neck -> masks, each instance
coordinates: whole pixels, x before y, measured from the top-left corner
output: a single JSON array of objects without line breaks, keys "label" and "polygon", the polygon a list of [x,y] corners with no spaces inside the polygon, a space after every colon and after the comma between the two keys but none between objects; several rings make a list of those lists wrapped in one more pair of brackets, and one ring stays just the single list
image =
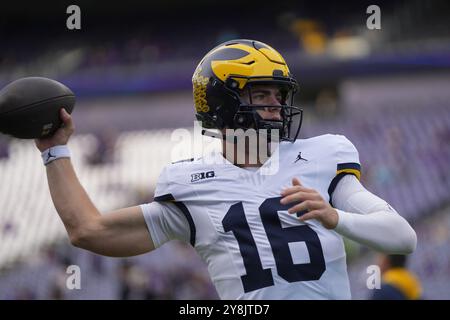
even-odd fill
[{"label": "neck", "polygon": [[265,148],[264,146],[261,148],[259,143],[253,145],[257,147],[249,147],[249,143],[245,143],[245,145],[240,145],[239,143],[235,143],[224,140],[222,140],[222,148],[223,156],[230,162],[235,165],[239,167],[261,167],[269,158],[271,154],[270,145],[269,143],[265,142]]}]

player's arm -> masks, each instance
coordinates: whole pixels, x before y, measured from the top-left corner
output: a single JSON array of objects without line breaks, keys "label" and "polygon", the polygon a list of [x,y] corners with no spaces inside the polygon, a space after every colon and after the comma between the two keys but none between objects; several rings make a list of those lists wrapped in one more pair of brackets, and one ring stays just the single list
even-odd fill
[{"label": "player's arm", "polygon": [[332,195],[332,202],[337,211],[339,216],[338,223],[335,230],[345,236],[382,252],[394,254],[410,254],[415,250],[417,243],[417,237],[415,232],[408,222],[401,216],[385,201],[372,193],[365,188],[355,176],[351,175],[345,175],[339,182]]},{"label": "player's arm", "polygon": [[[62,158],[49,163],[46,167],[48,182],[52,199],[56,209],[66,229],[72,243],[76,246],[107,256],[131,256],[141,254],[152,250],[154,246],[140,207],[133,207],[121,209],[110,213],[101,214],[92,202],[79,181],[69,158]],[[64,123],[64,127],[59,129],[51,138],[36,140],[36,145],[41,152],[55,145],[65,145],[74,130],[73,122],[69,114],[62,112],[61,117]]]},{"label": "player's arm", "polygon": [[409,254],[415,250],[417,239],[415,232],[405,219],[399,215],[383,200],[371,193],[363,187],[357,178],[352,175],[347,175],[339,181],[332,195],[332,201],[334,208],[315,190],[302,186],[298,179],[294,178],[292,187],[288,188],[281,193],[283,197],[280,203],[285,204],[300,202],[289,209],[289,213],[303,212],[299,219],[305,221],[312,219],[316,219],[321,222],[323,226],[329,229],[333,229],[344,236],[380,251],[388,253]]},{"label": "player's arm", "polygon": [[56,209],[64,224],[73,245],[102,255],[113,256],[131,256],[148,252],[154,248],[141,208],[137,206],[122,209],[108,213],[101,214],[92,202],[78,179],[71,163],[70,159],[65,158],[54,161],[47,165],[47,174],[49,187],[52,199]]}]

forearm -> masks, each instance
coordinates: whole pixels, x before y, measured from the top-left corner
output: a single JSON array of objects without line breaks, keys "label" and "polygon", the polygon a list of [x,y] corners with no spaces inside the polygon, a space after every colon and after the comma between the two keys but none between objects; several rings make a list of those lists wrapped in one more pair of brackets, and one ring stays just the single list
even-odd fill
[{"label": "forearm", "polygon": [[417,239],[414,231],[405,219],[399,215],[395,213],[383,211],[379,211],[364,215],[337,210],[339,215],[339,221],[335,231],[346,237],[379,251],[394,254],[407,254],[411,253],[415,250]]},{"label": "forearm", "polygon": [[415,250],[417,242],[416,233],[405,219],[401,216],[385,201],[365,189],[354,176],[345,176],[338,184],[333,195],[333,204],[338,211],[339,219],[335,231],[351,239],[366,245],[376,250],[389,253],[408,254]]},{"label": "forearm", "polygon": [[55,148],[58,146],[66,146],[70,136],[75,131],[71,116],[62,108],[59,115],[64,124],[54,135],[48,138],[35,140],[36,145],[43,156],[44,163],[47,163],[46,168],[49,187],[54,206],[64,224],[73,245],[99,254],[111,256],[130,256],[140,254],[152,250],[154,246],[141,209],[137,206],[120,209],[106,214],[101,214],[92,202],[80,183],[70,160],[70,153],[64,151],[64,147]]},{"label": "forearm", "polygon": [[46,167],[48,182],[51,196],[55,207],[60,217],[63,222],[70,237],[76,237],[78,232],[81,230],[96,218],[100,216],[99,212],[92,202],[77,178],[75,171],[69,158],[62,158],[49,163]]}]

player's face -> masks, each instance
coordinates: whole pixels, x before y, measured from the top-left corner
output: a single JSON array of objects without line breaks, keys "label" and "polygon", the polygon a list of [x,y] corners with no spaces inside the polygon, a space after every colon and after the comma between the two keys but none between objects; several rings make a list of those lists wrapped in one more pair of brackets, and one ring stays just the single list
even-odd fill
[{"label": "player's face", "polygon": [[282,120],[281,113],[281,108],[279,108],[282,104],[283,96],[278,86],[274,85],[253,85],[250,91],[248,90],[242,90],[241,97],[243,101],[249,104],[257,106],[257,105],[274,106],[272,107],[267,107],[263,109],[258,109],[257,112],[263,119],[268,120]]}]

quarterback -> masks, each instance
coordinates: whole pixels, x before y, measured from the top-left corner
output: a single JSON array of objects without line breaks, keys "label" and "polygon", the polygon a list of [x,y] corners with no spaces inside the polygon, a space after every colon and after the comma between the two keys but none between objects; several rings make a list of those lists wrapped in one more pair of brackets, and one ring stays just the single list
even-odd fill
[{"label": "quarterback", "polygon": [[[201,60],[193,75],[193,92],[196,117],[201,122],[204,135],[213,135],[212,131],[219,132],[223,152],[207,154],[202,158],[177,162],[166,166],[160,174],[153,202],[102,214],[91,201],[76,176],[66,144],[75,128],[70,115],[61,108],[61,115],[64,125],[52,137],[35,141],[46,166],[49,187],[55,207],[64,224],[73,245],[102,255],[122,257],[147,253],[173,239],[178,239],[191,244],[206,264],[211,278],[221,299],[351,299],[343,236],[382,252],[408,255],[415,250],[417,239],[414,230],[389,204],[364,188],[360,181],[360,167],[358,151],[345,136],[328,134],[306,139],[298,139],[303,111],[295,106],[293,98],[298,86],[282,56],[270,46],[257,41],[239,39],[222,44],[213,49]],[[277,157],[269,156],[252,163],[249,156],[254,146],[246,146],[242,163],[237,161],[240,156],[235,137],[230,139],[230,130],[266,132],[258,137],[263,143],[275,145]],[[277,160],[276,172],[265,173],[264,169],[272,165]]]}]

